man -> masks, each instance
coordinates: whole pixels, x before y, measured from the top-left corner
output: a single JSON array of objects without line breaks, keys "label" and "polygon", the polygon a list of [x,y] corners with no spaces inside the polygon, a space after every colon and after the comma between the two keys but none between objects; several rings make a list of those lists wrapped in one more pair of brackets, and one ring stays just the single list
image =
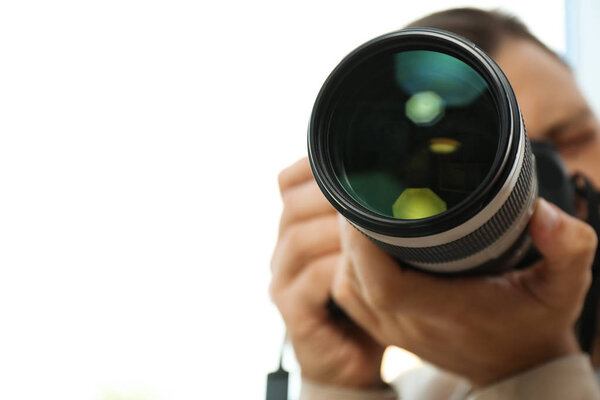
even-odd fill
[{"label": "man", "polygon": [[[597,242],[593,229],[586,224],[565,214],[544,200],[539,201],[529,228],[531,236],[544,258],[531,268],[494,277],[447,280],[404,269],[339,217],[320,192],[305,158],[282,172],[279,181],[284,205],[278,242],[273,256],[271,294],[285,321],[303,376],[302,399],[397,399],[397,394],[384,384],[380,377],[380,366],[385,345],[395,345],[405,348],[441,369],[432,380],[414,393],[416,399],[536,399],[600,399],[589,358],[579,349],[573,330],[591,279],[590,270]],[[570,172],[581,172],[600,186],[600,126],[580,92],[568,67],[515,19],[499,13],[470,9],[456,9],[434,14],[413,23],[410,27],[434,27],[454,32],[476,43],[498,63],[513,86],[531,139],[547,139],[554,143]],[[335,319],[326,306],[331,295],[354,322]]]}]

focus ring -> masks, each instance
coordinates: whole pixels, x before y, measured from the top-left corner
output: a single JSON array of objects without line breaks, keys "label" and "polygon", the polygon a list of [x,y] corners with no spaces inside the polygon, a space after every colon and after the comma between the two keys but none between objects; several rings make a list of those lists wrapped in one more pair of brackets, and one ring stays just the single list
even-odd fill
[{"label": "focus ring", "polygon": [[523,164],[517,181],[509,197],[499,211],[495,214],[482,226],[468,235],[452,242],[437,246],[414,248],[396,246],[368,237],[386,252],[402,261],[420,263],[446,263],[459,260],[470,256],[483,250],[491,245],[505,233],[522,213],[533,190],[534,168],[532,160],[532,154],[529,141],[525,136],[525,144]]}]

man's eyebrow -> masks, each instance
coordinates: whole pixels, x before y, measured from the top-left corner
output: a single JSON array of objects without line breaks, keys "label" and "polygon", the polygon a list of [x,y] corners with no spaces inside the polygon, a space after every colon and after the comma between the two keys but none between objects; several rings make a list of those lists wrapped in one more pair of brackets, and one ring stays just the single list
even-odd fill
[{"label": "man's eyebrow", "polygon": [[586,107],[578,112],[573,116],[565,120],[557,122],[550,127],[546,132],[545,137],[552,140],[568,129],[579,124],[584,121],[591,117],[593,113],[590,108]]}]

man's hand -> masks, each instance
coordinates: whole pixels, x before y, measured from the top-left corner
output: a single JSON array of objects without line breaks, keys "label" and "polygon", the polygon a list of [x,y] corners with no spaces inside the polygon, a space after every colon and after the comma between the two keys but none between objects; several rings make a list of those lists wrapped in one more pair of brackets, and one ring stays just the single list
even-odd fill
[{"label": "man's hand", "polygon": [[280,173],[279,182],[284,208],[281,218],[279,236],[272,260],[272,280],[270,288],[271,297],[279,309],[287,327],[288,334],[295,351],[303,376],[313,381],[332,385],[359,388],[374,388],[383,385],[380,375],[380,368],[384,347],[377,343],[351,321],[333,317],[326,307],[331,297],[334,276],[340,260],[340,233],[337,213],[323,196],[312,176],[307,159],[303,159]]},{"label": "man's hand", "polygon": [[350,316],[382,344],[402,347],[440,367],[468,378],[476,386],[483,386],[556,358],[580,351],[573,332],[574,325],[580,313],[591,278],[590,267],[593,261],[597,240],[595,233],[590,226],[564,213],[544,200],[539,200],[529,228],[530,234],[543,259],[529,268],[497,276],[481,277],[443,278],[403,268],[341,218],[342,251],[342,267],[336,278],[334,297]]}]

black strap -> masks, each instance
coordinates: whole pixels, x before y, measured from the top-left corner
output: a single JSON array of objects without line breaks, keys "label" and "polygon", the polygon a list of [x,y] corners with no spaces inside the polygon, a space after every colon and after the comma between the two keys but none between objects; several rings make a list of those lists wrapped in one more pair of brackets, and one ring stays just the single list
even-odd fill
[{"label": "black strap", "polygon": [[285,348],[286,340],[285,337],[280,349],[279,361],[279,365],[277,370],[268,374],[267,377],[266,400],[288,400],[288,388],[289,374],[283,367],[283,356]]},{"label": "black strap", "polygon": [[[592,267],[592,282],[585,299],[585,301],[578,325],[578,338],[582,350],[591,355],[593,350],[594,341],[596,336],[598,302],[600,299],[600,245],[596,250],[594,261]],[[576,193],[587,201],[587,206],[588,210],[587,221],[595,230],[596,234],[600,236],[600,216],[599,212],[600,200],[598,194],[589,180],[582,175],[577,174],[573,177]]]}]

